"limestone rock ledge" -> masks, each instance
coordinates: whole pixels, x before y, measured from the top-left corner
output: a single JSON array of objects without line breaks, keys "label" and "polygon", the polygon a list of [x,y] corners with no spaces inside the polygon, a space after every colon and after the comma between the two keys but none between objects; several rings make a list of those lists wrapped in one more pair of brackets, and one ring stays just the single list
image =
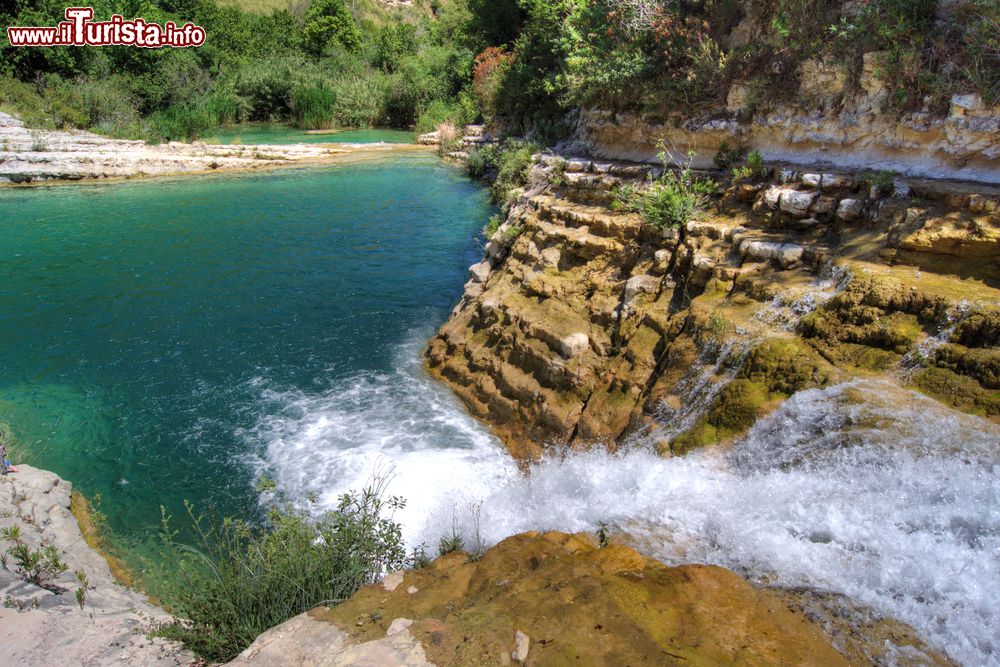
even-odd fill
[{"label": "limestone rock ledge", "polygon": [[366,588],[338,607],[319,607],[266,633],[232,663],[230,667],[274,667],[291,664],[324,667],[355,665],[422,667],[429,665],[807,665],[826,666],[876,664],[893,645],[904,646],[909,665],[945,665],[950,663],[925,647],[905,627],[877,620],[852,628],[843,609],[829,614],[816,600],[806,602],[783,591],[757,588],[727,569],[704,565],[666,566],[619,544],[599,548],[589,536],[558,533],[528,533],[508,538],[476,559],[460,553],[443,556],[424,569],[393,574],[382,583]]},{"label": "limestone rock ledge", "polygon": [[[174,643],[146,637],[146,633],[153,624],[170,620],[166,613],[148,602],[143,595],[125,588],[115,581],[105,558],[88,546],[70,509],[71,485],[53,473],[27,466],[18,466],[19,472],[0,478],[0,530],[15,527],[20,531],[20,540],[33,550],[47,544],[56,547],[68,570],[43,588],[27,582],[16,573],[14,559],[9,556],[0,568],[0,624],[3,640],[0,649],[0,664],[30,667],[76,665],[99,667],[118,665],[137,665],[167,667],[192,664],[193,656]],[[84,572],[88,583],[82,609],[77,603],[76,592],[80,585],[75,576],[76,571]],[[0,536],[0,551],[6,553],[14,542]]]},{"label": "limestone rock ledge", "polygon": [[1000,313],[1000,189],[985,185],[916,180],[876,183],[864,175],[775,169],[763,183],[728,183],[722,174],[720,191],[706,211],[682,228],[656,232],[637,217],[611,207],[615,187],[644,184],[660,167],[570,156],[541,156],[530,177],[533,188],[521,196],[488,244],[483,261],[471,267],[463,298],[426,349],[428,371],[451,387],[474,415],[489,423],[517,458],[532,459],[552,448],[601,444],[612,450],[635,436],[650,436],[663,454],[682,454],[696,447],[729,442],[795,392],[872,374],[886,375],[961,409],[1000,420],[1000,346],[993,331]]},{"label": "limestone rock ledge", "polygon": [[399,149],[383,145],[349,147],[317,144],[269,145],[208,145],[201,142],[149,145],[142,141],[112,139],[84,131],[61,131],[29,130],[20,120],[0,112],[0,184],[21,184],[54,181],[79,181],[85,179],[126,178],[262,168],[326,161],[346,154]]}]

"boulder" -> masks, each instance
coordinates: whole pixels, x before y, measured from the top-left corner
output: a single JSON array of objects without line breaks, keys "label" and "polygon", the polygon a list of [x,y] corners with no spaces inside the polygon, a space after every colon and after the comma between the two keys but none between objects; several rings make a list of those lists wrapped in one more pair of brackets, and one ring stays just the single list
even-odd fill
[{"label": "boulder", "polygon": [[488,279],[492,271],[492,266],[488,260],[484,260],[469,267],[468,276],[469,281],[477,283],[485,283]]},{"label": "boulder", "polygon": [[590,349],[590,342],[588,334],[577,332],[569,335],[563,338],[559,341],[560,354],[567,359],[571,359],[582,354]]},{"label": "boulder", "polygon": [[781,194],[780,203],[780,209],[785,212],[795,217],[807,217],[810,208],[818,198],[818,193],[814,192],[803,192],[792,190],[786,190]]},{"label": "boulder", "polygon": [[855,199],[843,199],[839,204],[837,208],[836,215],[837,219],[847,222],[852,222],[858,220],[862,215],[864,208],[864,204],[861,200]]}]

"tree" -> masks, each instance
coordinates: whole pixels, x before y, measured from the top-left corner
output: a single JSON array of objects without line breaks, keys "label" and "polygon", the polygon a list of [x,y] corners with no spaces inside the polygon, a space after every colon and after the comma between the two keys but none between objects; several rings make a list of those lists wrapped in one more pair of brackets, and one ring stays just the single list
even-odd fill
[{"label": "tree", "polygon": [[361,45],[361,35],[348,8],[343,0],[314,0],[307,11],[305,17],[304,37],[307,45],[316,53],[322,53],[329,45],[339,45],[353,52],[358,51]]}]

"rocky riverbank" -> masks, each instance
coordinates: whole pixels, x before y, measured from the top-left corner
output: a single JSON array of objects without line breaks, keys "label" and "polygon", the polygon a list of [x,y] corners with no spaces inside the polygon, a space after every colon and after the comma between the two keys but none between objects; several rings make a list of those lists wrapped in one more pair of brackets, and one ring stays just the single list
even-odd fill
[{"label": "rocky riverbank", "polygon": [[506,221],[489,240],[483,261],[471,267],[463,299],[428,347],[427,366],[503,437],[516,457],[535,458],[548,446],[600,444],[612,450],[634,437],[652,438],[667,456],[730,441],[793,393],[855,378],[883,375],[961,409],[993,419],[1000,419],[997,324],[1000,312],[1000,194],[993,186],[895,178],[879,184],[873,175],[775,168],[759,183],[731,183],[718,174],[723,186],[706,211],[681,229],[656,233],[636,215],[613,209],[614,189],[643,183],[661,168],[647,164],[564,156],[542,156]]},{"label": "rocky riverbank", "polygon": [[[3,634],[0,662],[10,666],[77,665],[96,667],[115,665],[145,665],[163,667],[191,664],[194,657],[177,644],[147,637],[149,631],[170,617],[140,594],[116,582],[106,560],[88,544],[70,508],[72,485],[52,473],[23,465],[18,472],[0,478],[0,549],[6,556],[0,560],[0,624]],[[66,569],[56,568],[31,580],[34,568],[26,568],[11,551],[21,545],[31,554],[48,550],[63,563]]]},{"label": "rocky riverbank", "polygon": [[903,654],[911,665],[949,665],[948,661],[924,646],[906,626],[846,608],[841,601],[775,589],[755,588],[734,573],[718,567],[699,565],[668,567],[621,545],[600,546],[594,538],[583,535],[529,533],[508,538],[478,558],[460,552],[442,557],[423,569],[389,575],[382,584],[365,588],[341,606],[317,608],[264,634],[230,665],[237,667],[268,667],[291,664],[336,665],[549,665],[578,664],[687,665],[879,665]]},{"label": "rocky riverbank", "polygon": [[46,182],[116,179],[268,168],[325,162],[354,154],[412,149],[412,146],[376,144],[370,146],[319,144],[270,145],[209,145],[201,142],[149,145],[142,141],[112,139],[84,131],[53,131],[28,129],[20,120],[0,112],[0,184],[24,184]]}]

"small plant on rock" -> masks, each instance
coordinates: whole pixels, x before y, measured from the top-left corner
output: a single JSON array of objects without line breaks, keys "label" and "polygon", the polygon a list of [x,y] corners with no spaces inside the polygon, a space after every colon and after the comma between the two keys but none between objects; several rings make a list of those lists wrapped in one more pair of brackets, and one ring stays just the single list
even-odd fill
[{"label": "small plant on rock", "polygon": [[768,173],[761,154],[759,151],[753,151],[748,154],[744,166],[733,168],[733,183],[739,183],[760,181],[766,178]]},{"label": "small plant on rock", "polygon": [[488,240],[492,238],[503,224],[504,218],[499,214],[494,214],[489,219],[483,231],[484,235]]},{"label": "small plant on rock", "polygon": [[45,545],[38,549],[32,549],[24,543],[19,543],[8,549],[7,553],[14,561],[15,572],[25,580],[42,588],[54,590],[53,580],[67,570],[68,566],[61,560],[61,556],[56,548],[51,545]]},{"label": "small plant on rock", "polygon": [[75,598],[81,610],[83,610],[87,593],[86,592],[89,586],[89,581],[86,573],[82,570],[77,570],[73,573],[78,584],[78,587],[75,592]]},{"label": "small plant on rock", "polygon": [[464,539],[453,529],[452,533],[442,537],[439,543],[439,555],[443,556],[461,551],[464,547]]},{"label": "small plant on rock", "polygon": [[663,232],[669,229],[679,229],[683,238],[687,223],[708,204],[709,197],[715,190],[715,184],[709,180],[697,178],[690,169],[690,155],[688,164],[679,170],[665,169],[663,176],[644,189],[627,186],[618,189],[614,194],[615,200],[613,208],[638,213],[645,223],[658,232]]},{"label": "small plant on rock", "polygon": [[738,147],[732,147],[724,140],[718,148],[717,152],[713,158],[713,162],[719,170],[725,170],[734,163],[739,161],[743,156],[743,150]]},{"label": "small plant on rock", "polygon": [[32,142],[32,151],[37,152],[44,152],[48,150],[48,147],[43,138],[41,133],[35,132],[31,132]]},{"label": "small plant on rock", "polygon": [[606,522],[600,522],[598,525],[597,535],[599,547],[603,548],[609,545],[608,526]]}]

